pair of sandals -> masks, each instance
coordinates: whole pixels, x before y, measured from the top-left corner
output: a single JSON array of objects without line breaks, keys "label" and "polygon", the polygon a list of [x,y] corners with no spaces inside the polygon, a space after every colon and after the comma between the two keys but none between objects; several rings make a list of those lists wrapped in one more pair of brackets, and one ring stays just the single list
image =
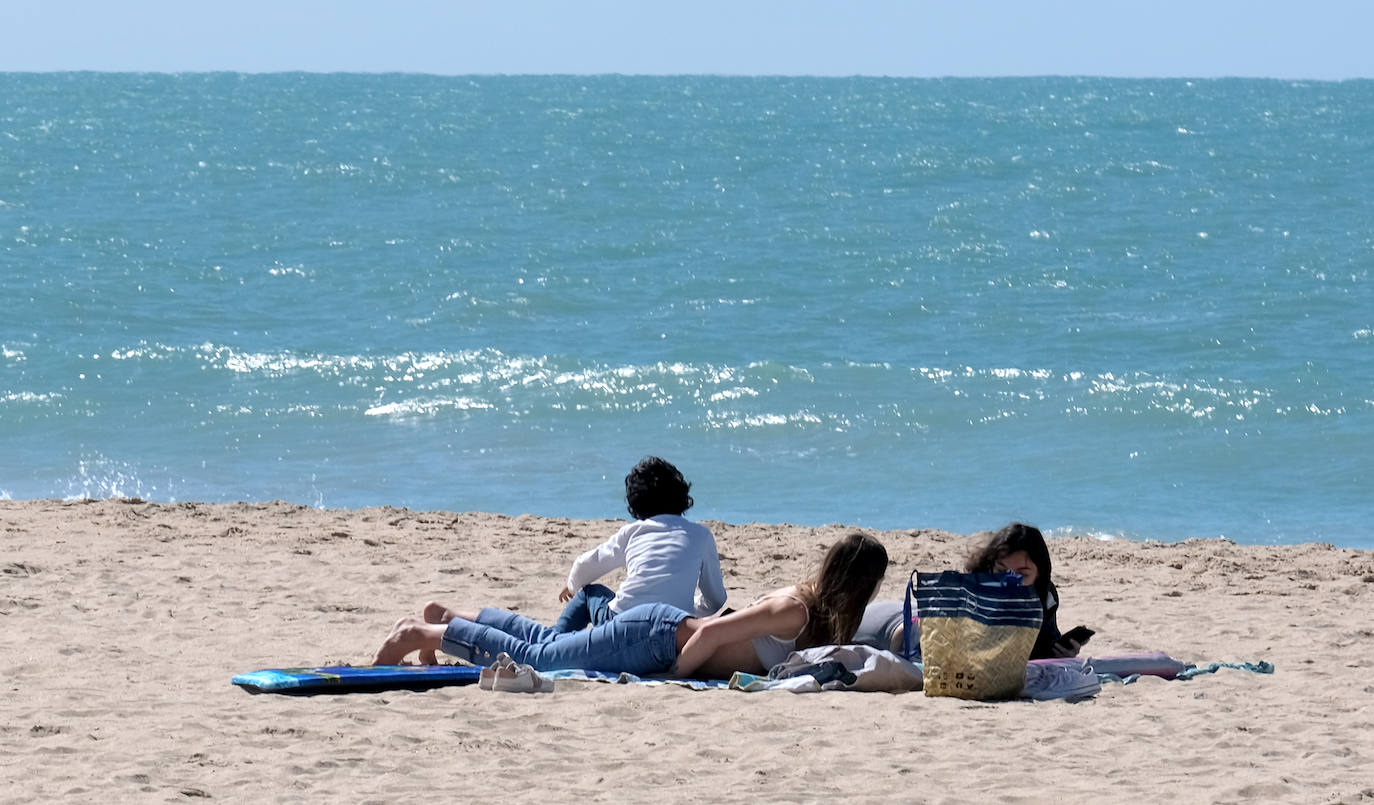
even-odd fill
[{"label": "pair of sandals", "polygon": [[532,666],[516,663],[507,653],[503,652],[497,655],[495,662],[489,667],[484,668],[479,672],[478,689],[499,692],[545,693],[554,691],[554,680],[541,676]]}]

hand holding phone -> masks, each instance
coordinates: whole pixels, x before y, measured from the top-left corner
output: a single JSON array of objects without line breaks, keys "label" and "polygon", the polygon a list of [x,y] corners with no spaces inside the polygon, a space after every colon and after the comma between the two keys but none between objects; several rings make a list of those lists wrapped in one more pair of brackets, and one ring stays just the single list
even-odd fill
[{"label": "hand holding phone", "polygon": [[1077,657],[1082,646],[1086,643],[1095,632],[1084,626],[1080,625],[1061,635],[1053,645],[1053,656],[1061,658]]},{"label": "hand holding phone", "polygon": [[1090,629],[1082,625],[1080,625],[1061,635],[1055,644],[1069,648],[1073,648],[1073,644],[1077,643],[1080,647],[1084,644],[1095,634],[1094,630]]}]

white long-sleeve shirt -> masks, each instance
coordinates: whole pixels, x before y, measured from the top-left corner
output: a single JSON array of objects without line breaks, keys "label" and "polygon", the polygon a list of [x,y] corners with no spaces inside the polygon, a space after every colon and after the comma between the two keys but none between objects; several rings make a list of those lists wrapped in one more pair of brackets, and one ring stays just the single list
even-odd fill
[{"label": "white long-sleeve shirt", "polygon": [[568,576],[567,586],[573,592],[618,568],[625,567],[626,576],[610,606],[617,614],[640,604],[663,602],[703,617],[713,614],[723,606],[727,598],[714,537],[707,527],[678,515],[658,515],[625,525],[604,543],[580,555],[574,562]]}]

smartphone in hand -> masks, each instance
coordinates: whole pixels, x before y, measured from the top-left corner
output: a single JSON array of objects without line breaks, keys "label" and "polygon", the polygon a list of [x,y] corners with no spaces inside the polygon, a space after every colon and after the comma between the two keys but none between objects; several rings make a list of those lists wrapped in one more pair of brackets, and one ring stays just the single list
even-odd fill
[{"label": "smartphone in hand", "polygon": [[1069,649],[1071,641],[1083,646],[1096,632],[1080,624],[1064,634],[1055,642]]}]

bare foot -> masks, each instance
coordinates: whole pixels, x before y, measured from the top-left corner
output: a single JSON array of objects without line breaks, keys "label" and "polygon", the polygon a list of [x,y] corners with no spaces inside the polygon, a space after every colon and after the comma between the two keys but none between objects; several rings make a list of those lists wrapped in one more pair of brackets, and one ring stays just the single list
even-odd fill
[{"label": "bare foot", "polygon": [[[426,623],[437,624],[446,624],[458,615],[440,603],[431,601],[424,606],[422,614],[423,619]],[[419,652],[418,661],[425,665],[436,665],[440,664],[435,650],[424,649]]]},{"label": "bare foot", "polygon": [[422,658],[434,656],[441,643],[444,630],[443,625],[425,623],[409,617],[397,622],[374,658],[373,665],[393,665],[400,664],[404,657],[412,651],[420,651]]},{"label": "bare foot", "polygon": [[431,601],[426,604],[423,609],[423,620],[428,623],[435,624],[446,624],[456,617],[456,613],[450,610],[443,605],[437,602]]}]

